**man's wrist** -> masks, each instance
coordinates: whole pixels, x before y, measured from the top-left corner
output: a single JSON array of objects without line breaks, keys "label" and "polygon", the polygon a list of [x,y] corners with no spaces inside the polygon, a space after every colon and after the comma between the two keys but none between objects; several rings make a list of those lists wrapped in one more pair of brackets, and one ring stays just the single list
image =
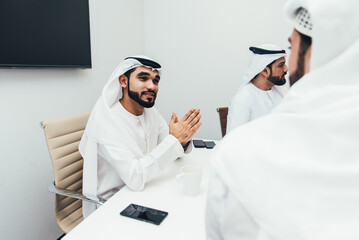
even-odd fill
[{"label": "man's wrist", "polygon": [[184,150],[185,151],[186,151],[190,143],[190,141],[189,141],[183,146],[182,144],[182,146]]}]

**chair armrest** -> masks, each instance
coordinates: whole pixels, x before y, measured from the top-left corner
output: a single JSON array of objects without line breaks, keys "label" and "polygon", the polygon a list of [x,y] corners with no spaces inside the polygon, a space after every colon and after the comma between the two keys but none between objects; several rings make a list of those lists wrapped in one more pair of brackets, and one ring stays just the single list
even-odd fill
[{"label": "chair armrest", "polygon": [[76,191],[69,190],[56,187],[55,182],[54,180],[50,185],[49,187],[49,191],[53,193],[65,196],[70,197],[77,199],[84,200],[93,203],[101,205],[103,205],[106,201],[105,199],[95,196],[90,195],[86,195],[86,196]]}]

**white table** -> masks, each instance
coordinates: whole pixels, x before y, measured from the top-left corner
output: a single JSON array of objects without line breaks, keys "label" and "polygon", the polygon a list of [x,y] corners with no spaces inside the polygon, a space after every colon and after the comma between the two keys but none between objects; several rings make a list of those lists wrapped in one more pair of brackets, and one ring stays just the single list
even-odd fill
[{"label": "white table", "polygon": [[[125,187],[118,192],[103,205],[81,223],[63,238],[64,240],[93,239],[153,239],[157,240],[162,239],[205,239],[205,212],[206,194],[208,186],[210,163],[210,159],[213,149],[197,148],[193,148],[192,152],[177,160],[161,172],[158,177],[147,183],[143,192],[134,192]],[[203,176],[199,195],[192,197],[185,196],[181,190],[181,185],[175,176],[179,173],[179,169],[185,165],[197,165],[203,167]],[[132,203],[169,212],[167,217],[159,226],[121,216],[119,213]]]}]

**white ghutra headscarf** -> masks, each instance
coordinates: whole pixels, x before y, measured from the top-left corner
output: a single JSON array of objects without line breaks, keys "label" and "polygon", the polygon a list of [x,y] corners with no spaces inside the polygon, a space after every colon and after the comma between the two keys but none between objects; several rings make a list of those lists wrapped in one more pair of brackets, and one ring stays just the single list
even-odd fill
[{"label": "white ghutra headscarf", "polygon": [[243,78],[243,84],[247,84],[249,82],[258,74],[265,69],[267,65],[268,65],[274,61],[282,57],[286,57],[286,51],[277,46],[272,44],[263,44],[258,46],[248,48],[251,50],[250,57],[249,65],[246,73],[244,77]]},{"label": "white ghutra headscarf", "polygon": [[108,81],[104,87],[102,93],[101,98],[104,105],[111,106],[115,102],[122,98],[122,88],[119,83],[119,77],[128,71],[139,66],[143,66],[153,70],[157,70],[160,75],[160,70],[161,66],[157,63],[148,57],[139,55],[139,56],[128,57],[122,62],[118,65],[111,75]]}]

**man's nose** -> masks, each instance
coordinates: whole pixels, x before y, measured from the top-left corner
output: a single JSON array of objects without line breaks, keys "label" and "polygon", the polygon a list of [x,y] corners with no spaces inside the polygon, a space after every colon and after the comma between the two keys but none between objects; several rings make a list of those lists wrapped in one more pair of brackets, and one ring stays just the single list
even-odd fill
[{"label": "man's nose", "polygon": [[148,81],[147,84],[147,86],[146,86],[148,90],[154,90],[156,86],[155,85],[153,82],[154,81]]},{"label": "man's nose", "polygon": [[288,68],[286,64],[284,64],[284,72],[287,72],[288,70]]}]

